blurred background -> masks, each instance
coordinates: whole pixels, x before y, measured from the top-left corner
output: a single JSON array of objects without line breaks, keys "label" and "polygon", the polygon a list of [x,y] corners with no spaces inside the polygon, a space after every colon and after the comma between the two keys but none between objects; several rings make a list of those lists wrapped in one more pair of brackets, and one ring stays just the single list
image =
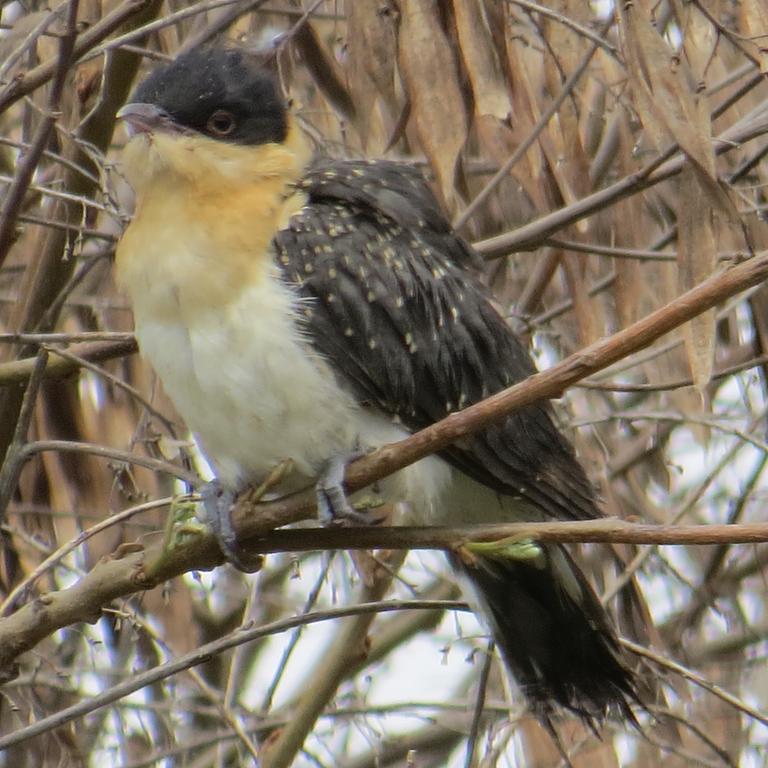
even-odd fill
[{"label": "blurred background", "polygon": [[[768,11],[761,0],[638,0],[633,3],[501,0],[203,0],[84,0],[47,3],[0,1],[0,456],[6,456],[0,475],[0,642],[18,666],[1,670],[0,737],[91,698],[236,629],[382,597],[456,599],[460,594],[439,553],[415,553],[383,570],[344,552],[269,556],[262,572],[248,577],[225,566],[207,574],[193,570],[155,589],[109,600],[90,622],[51,627],[33,649],[15,659],[10,615],[53,589],[92,589],[84,578],[103,557],[160,539],[168,514],[168,503],[152,504],[185,488],[162,468],[167,464],[207,473],[187,431],[147,365],[135,354],[130,307],[113,285],[110,262],[133,203],[118,162],[125,135],[113,118],[142,74],[183,50],[225,38],[257,51],[275,68],[303,128],[319,150],[337,157],[388,157],[421,167],[455,226],[487,259],[486,277],[500,307],[542,368],[648,314],[712,274],[767,248]],[[488,653],[487,635],[469,613],[436,609],[292,627],[224,653],[0,752],[0,766],[255,766],[261,744],[279,744],[282,755],[267,766],[562,766],[590,766],[766,766],[768,699],[765,545],[704,547],[581,547],[578,554],[628,639],[647,651],[631,655],[654,694],[649,713],[638,711],[641,730],[609,722],[601,738],[569,717],[558,723],[561,747],[533,720]],[[768,292],[760,285],[568,391],[555,406],[611,516],[650,523],[731,523],[765,520]],[[614,596],[634,578],[647,599],[646,627]],[[286,724],[308,738],[285,744]]]}]

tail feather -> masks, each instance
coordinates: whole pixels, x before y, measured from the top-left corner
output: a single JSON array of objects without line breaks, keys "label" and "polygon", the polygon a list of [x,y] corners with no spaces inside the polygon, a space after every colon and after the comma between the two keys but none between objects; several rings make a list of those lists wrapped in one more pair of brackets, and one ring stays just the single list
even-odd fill
[{"label": "tail feather", "polygon": [[539,556],[531,560],[508,557],[470,556],[450,555],[455,567],[467,577],[484,613],[490,622],[495,641],[507,666],[536,714],[547,723],[558,705],[575,713],[594,728],[612,713],[636,723],[631,706],[637,699],[633,673],[624,663],[618,641],[607,616],[588,583],[565,549],[557,545],[541,545]]}]

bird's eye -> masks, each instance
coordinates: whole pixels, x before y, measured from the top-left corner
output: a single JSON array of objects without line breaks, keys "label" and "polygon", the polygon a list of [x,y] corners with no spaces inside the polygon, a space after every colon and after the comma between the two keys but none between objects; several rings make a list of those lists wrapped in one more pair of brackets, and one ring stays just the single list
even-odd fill
[{"label": "bird's eye", "polygon": [[208,131],[213,134],[219,136],[226,136],[232,132],[236,125],[235,119],[233,114],[225,110],[217,110],[209,118],[206,125]]}]

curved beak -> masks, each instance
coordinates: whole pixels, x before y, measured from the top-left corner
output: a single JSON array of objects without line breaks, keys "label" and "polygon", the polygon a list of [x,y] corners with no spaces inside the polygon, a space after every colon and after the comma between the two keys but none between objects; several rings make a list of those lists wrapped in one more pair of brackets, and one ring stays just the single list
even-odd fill
[{"label": "curved beak", "polygon": [[116,118],[125,122],[130,137],[140,133],[152,133],[156,131],[161,131],[167,133],[183,133],[182,129],[176,124],[171,116],[163,109],[153,104],[145,103],[127,103],[116,114]]}]

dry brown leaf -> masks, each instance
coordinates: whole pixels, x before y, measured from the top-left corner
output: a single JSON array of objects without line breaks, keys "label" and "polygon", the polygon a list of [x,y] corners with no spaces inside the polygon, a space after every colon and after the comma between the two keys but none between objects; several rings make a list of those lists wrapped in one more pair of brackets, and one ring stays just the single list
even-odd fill
[{"label": "dry brown leaf", "polygon": [[[505,162],[515,147],[524,140],[540,115],[537,109],[534,95],[539,84],[536,80],[538,70],[540,75],[541,61],[537,53],[512,47],[508,50],[506,63],[512,91],[510,124],[508,130],[498,130],[499,123],[492,118],[477,118],[474,125],[484,151],[499,164]],[[541,183],[543,169],[541,153],[535,145],[522,156],[513,172],[514,181],[523,189],[525,198],[532,203],[534,210],[545,210],[549,203]],[[513,227],[517,222],[516,217],[501,219]],[[488,127],[493,119],[496,125]],[[529,73],[531,66],[534,71]]]},{"label": "dry brown leaf", "polygon": [[[557,113],[547,125],[546,134],[554,146],[555,154],[549,157],[553,175],[557,178],[563,198],[568,205],[589,191],[588,161],[583,147],[579,123],[579,112],[576,106],[577,97],[584,89],[584,79],[575,87],[571,96],[562,103]],[[548,47],[556,55],[547,57],[545,71],[548,92],[554,97],[563,88],[564,72],[572,72],[579,64],[587,49],[587,45],[584,38],[563,25],[551,19],[544,19],[542,25]],[[562,0],[550,5],[565,16],[581,23],[587,20],[585,3],[571,0]],[[580,231],[586,231],[586,221],[577,225]]]},{"label": "dry brown leaf", "polygon": [[[525,130],[516,135],[510,124],[513,111],[511,86],[495,40],[487,5],[470,0],[455,0],[454,4],[459,50],[472,88],[474,107],[474,118],[472,122],[472,141],[482,155],[493,160],[496,165],[502,166],[513,152]],[[526,223],[534,213],[530,195],[532,188],[528,157],[519,160],[512,173],[499,184],[494,195],[473,218],[473,235],[477,237],[497,231],[499,226],[512,227]],[[468,179],[470,195],[480,191],[488,181],[488,177],[482,176]]]},{"label": "dry brown leaf", "polygon": [[[706,192],[699,183],[699,175],[688,165],[682,172],[679,189],[680,201],[678,213],[678,290],[682,292],[705,279],[713,272],[717,259],[717,235],[715,227],[716,214]],[[695,386],[703,394],[712,376],[715,341],[715,309],[709,309],[684,326],[684,336],[690,368]]]},{"label": "dry brown leaf", "polygon": [[[350,45],[349,65],[346,69],[350,90],[357,106],[356,119],[363,146],[376,153],[384,147],[399,112],[399,106],[395,86],[397,54],[395,11],[386,4],[376,0],[359,0],[350,7],[347,38],[355,43]],[[381,127],[382,120],[377,118],[374,105],[381,100],[385,106],[390,125]],[[371,141],[371,131],[379,134]]]},{"label": "dry brown leaf", "polygon": [[700,171],[708,177],[711,184],[717,184],[707,108],[703,100],[695,95],[695,85],[689,68],[666,43],[641,9],[631,4],[619,4],[617,8],[619,13],[621,35],[638,111],[643,121],[643,126],[659,149],[664,148],[670,137],[676,141]]},{"label": "dry brown leaf", "polygon": [[[699,82],[687,64],[673,52],[641,9],[633,5],[618,4],[620,27],[638,110],[645,129],[660,149],[671,137],[688,156],[690,166],[680,187],[678,214],[680,224],[678,258],[678,290],[684,291],[709,276],[716,265],[719,237],[729,229],[738,230],[739,216],[730,198],[718,181],[711,137],[711,124],[707,101],[696,92]],[[702,392],[711,377],[714,343],[714,312],[707,312],[686,328],[686,349],[692,374],[697,388]],[[699,76],[703,76],[714,46],[713,33],[702,26],[700,14],[693,14],[686,29],[686,55]],[[714,219],[717,214],[720,226],[715,226]]]},{"label": "dry brown leaf", "polygon": [[472,86],[476,116],[492,116],[501,121],[507,120],[511,110],[508,84],[503,72],[500,60],[494,44],[485,5],[477,0],[453,0],[460,51]]},{"label": "dry brown leaf", "polygon": [[576,348],[588,345],[601,336],[602,318],[598,317],[599,309],[597,303],[590,300],[588,289],[589,287],[585,278],[585,260],[583,254],[566,254],[561,263],[565,273],[569,294],[573,302],[577,326],[571,330],[578,333],[575,343]]},{"label": "dry brown leaf", "polygon": [[[655,309],[666,297],[656,290],[655,282],[663,282],[658,275],[667,265],[627,259],[617,259],[613,265],[617,278],[614,287],[614,300],[620,327],[625,327]],[[646,223],[635,214],[636,207],[631,200],[617,202],[606,217],[610,240],[614,245],[632,248],[646,248],[650,245],[655,233],[649,231]],[[617,131],[618,135],[615,164],[618,172],[624,176],[637,170],[638,164],[632,153],[633,138],[626,119],[620,117]]]},{"label": "dry brown leaf", "polygon": [[435,173],[445,203],[451,212],[455,210],[455,182],[460,153],[467,139],[468,131],[466,108],[459,84],[455,54],[440,24],[438,4],[431,0],[404,0],[401,5],[402,15],[399,40],[399,64],[411,104],[411,113],[419,139]]},{"label": "dry brown leaf", "polygon": [[[717,31],[700,10],[693,4],[682,4],[676,0],[674,4],[676,15],[680,22],[683,29],[683,50],[694,81],[698,89],[704,88],[706,77],[713,63],[719,37]],[[711,9],[716,12],[716,8]]]},{"label": "dry brown leaf", "polygon": [[604,83],[589,82],[588,109],[584,111],[581,119],[584,150],[588,157],[592,158],[597,151],[604,134],[607,121],[606,106],[606,100],[607,90]]},{"label": "dry brown leaf", "polygon": [[350,69],[354,68],[358,58],[363,65],[371,80],[390,108],[396,109],[398,102],[396,94],[395,80],[397,57],[396,10],[393,4],[379,0],[358,0],[350,6],[349,29],[349,37],[358,32],[360,36],[350,54]]},{"label": "dry brown leaf", "polygon": [[749,39],[746,43],[751,49],[759,64],[760,70],[763,74],[768,74],[768,7],[764,0],[742,0],[738,5],[744,33]]}]

